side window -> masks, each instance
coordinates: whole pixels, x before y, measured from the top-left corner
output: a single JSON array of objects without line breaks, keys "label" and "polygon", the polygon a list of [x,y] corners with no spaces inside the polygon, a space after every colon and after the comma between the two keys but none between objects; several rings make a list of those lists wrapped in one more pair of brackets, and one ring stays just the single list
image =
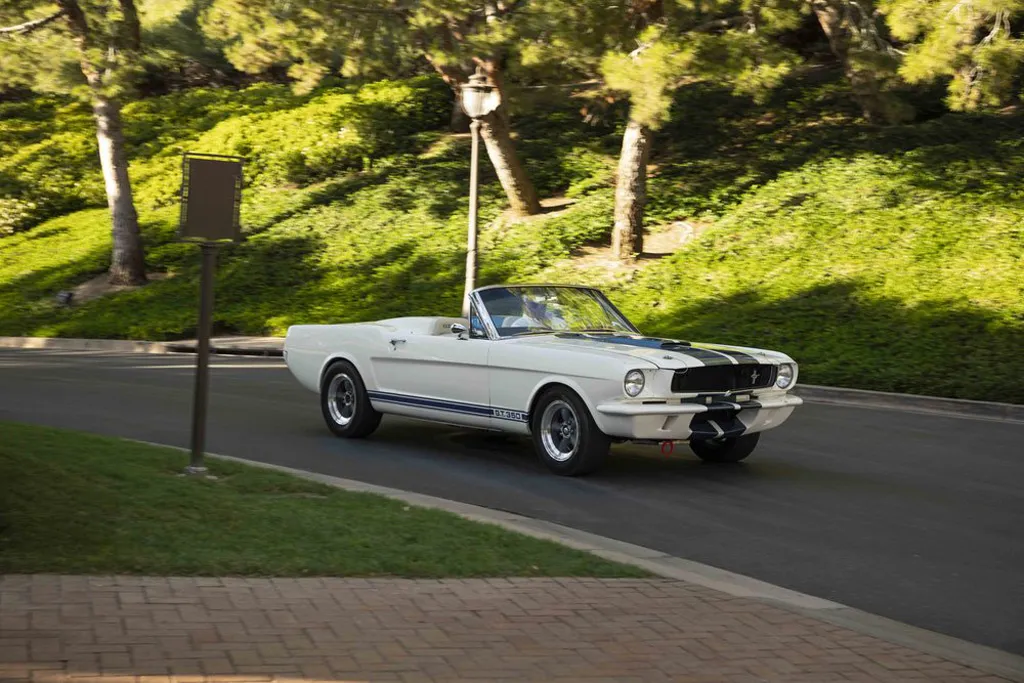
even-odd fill
[{"label": "side window", "polygon": [[471,306],[470,315],[470,338],[486,338],[487,335],[475,304]]}]

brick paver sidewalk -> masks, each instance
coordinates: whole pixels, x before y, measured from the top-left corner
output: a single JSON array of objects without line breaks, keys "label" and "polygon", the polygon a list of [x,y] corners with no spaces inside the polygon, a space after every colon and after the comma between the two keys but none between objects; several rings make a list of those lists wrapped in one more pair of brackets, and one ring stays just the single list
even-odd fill
[{"label": "brick paver sidewalk", "polygon": [[110,578],[35,576],[0,576],[0,680],[57,682],[84,677],[92,681],[253,681],[298,679],[332,681],[672,681],[708,683],[866,681],[1000,681],[1004,679],[779,608],[680,582],[665,580],[425,580]]}]

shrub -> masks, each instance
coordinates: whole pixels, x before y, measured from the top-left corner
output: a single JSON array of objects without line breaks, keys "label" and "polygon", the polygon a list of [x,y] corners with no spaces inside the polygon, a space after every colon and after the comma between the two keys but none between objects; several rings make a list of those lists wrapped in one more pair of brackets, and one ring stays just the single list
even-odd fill
[{"label": "shrub", "polygon": [[11,198],[0,198],[0,236],[10,235],[19,230],[27,227],[35,221],[37,205],[32,202]]},{"label": "shrub", "polygon": [[[416,134],[445,124],[450,110],[450,92],[439,79],[427,77],[400,81],[384,81],[360,87],[332,88],[299,97],[282,85],[259,84],[243,89],[198,89],[130,103],[123,108],[124,131],[129,151],[131,180],[139,208],[153,210],[176,203],[180,189],[181,153],[191,151],[247,156],[246,179],[249,186],[304,185],[364,167],[368,162],[409,149],[418,142]],[[106,201],[98,161],[94,123],[85,104],[42,98],[38,101],[0,104],[0,151],[8,152],[0,159],[0,197],[19,202],[17,210],[11,205],[5,208],[7,230],[26,228],[48,218],[91,206],[102,206]]]}]

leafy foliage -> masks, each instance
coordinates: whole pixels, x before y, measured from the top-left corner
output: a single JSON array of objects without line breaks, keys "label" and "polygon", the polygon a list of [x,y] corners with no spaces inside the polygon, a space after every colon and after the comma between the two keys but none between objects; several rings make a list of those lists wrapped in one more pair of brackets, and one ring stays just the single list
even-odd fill
[{"label": "leafy foliage", "polygon": [[[134,160],[130,166],[137,201],[142,208],[157,209],[178,201],[181,153],[191,149],[246,156],[247,183],[251,186],[306,184],[357,168],[414,144],[416,134],[446,123],[450,105],[446,88],[435,78],[421,77],[400,82],[382,81],[361,88],[327,89],[297,97],[286,86],[261,84],[244,89],[195,89],[132,103],[125,107],[125,135]],[[28,228],[49,217],[105,203],[101,176],[95,162],[97,151],[93,124],[84,106],[74,102],[61,106],[9,107],[14,115],[0,123],[0,143],[11,151],[0,160],[0,221],[8,232]]]},{"label": "leafy foliage", "polygon": [[1024,4],[1018,0],[988,0],[984,2],[968,2],[961,0],[944,0],[924,4],[915,0],[883,0],[879,5],[897,39],[912,42],[900,71],[907,82],[916,83],[949,76],[947,104],[954,111],[1000,106],[1009,102],[1015,94],[1016,76],[1024,60],[1024,39],[1012,27],[1024,14]]}]

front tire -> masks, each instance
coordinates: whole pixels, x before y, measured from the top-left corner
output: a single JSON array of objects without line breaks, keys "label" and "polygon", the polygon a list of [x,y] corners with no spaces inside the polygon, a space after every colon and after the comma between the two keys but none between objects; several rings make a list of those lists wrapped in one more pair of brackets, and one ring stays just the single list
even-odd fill
[{"label": "front tire", "polygon": [[565,476],[578,476],[592,473],[602,466],[608,455],[610,447],[610,438],[601,432],[584,403],[575,392],[563,387],[553,387],[545,392],[538,401],[531,417],[531,432],[535,451],[545,466],[554,473]]},{"label": "front tire", "polygon": [[379,425],[382,415],[372,407],[364,384],[358,372],[352,364],[347,361],[337,361],[328,368],[321,383],[321,406],[323,415],[328,427],[336,436],[348,438],[362,438],[372,433]]},{"label": "front tire", "polygon": [[703,461],[715,463],[734,463],[742,461],[753,452],[759,441],[760,433],[756,433],[730,438],[693,441],[689,444],[694,453]]}]

